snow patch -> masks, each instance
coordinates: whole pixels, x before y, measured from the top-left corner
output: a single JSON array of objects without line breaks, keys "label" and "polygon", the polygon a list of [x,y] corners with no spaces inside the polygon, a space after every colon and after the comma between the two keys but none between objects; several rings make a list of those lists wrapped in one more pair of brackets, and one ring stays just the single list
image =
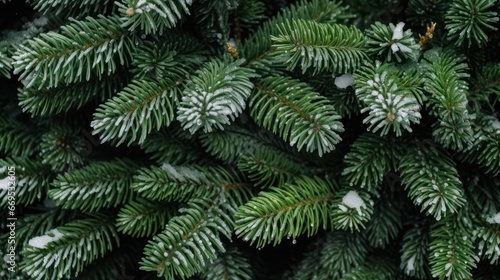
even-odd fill
[{"label": "snow patch", "polygon": [[38,27],[42,27],[46,25],[48,22],[48,18],[44,16],[43,16],[39,18],[38,18],[33,21],[33,24]]},{"label": "snow patch", "polygon": [[488,223],[495,224],[500,224],[500,211],[499,213],[495,213],[497,214],[492,217],[489,217],[487,220]]},{"label": "snow patch", "polygon": [[492,122],[492,126],[496,129],[500,129],[500,121],[498,120],[496,120]]},{"label": "snow patch", "polygon": [[354,83],[354,79],[353,75],[349,74],[344,74],[340,76],[335,78],[335,82],[334,82],[337,87],[343,89],[347,88],[348,86],[352,86]]},{"label": "snow patch", "polygon": [[406,268],[407,273],[408,272],[413,271],[414,269],[414,264],[416,256],[417,255],[414,255],[408,260]]},{"label": "snow patch", "polygon": [[358,194],[356,191],[350,191],[343,197],[342,202],[348,207],[356,209],[359,215],[361,215],[361,207],[366,207],[366,206],[363,200]]},{"label": "snow patch", "polygon": [[64,235],[57,230],[58,229],[54,229],[49,231],[46,235],[38,236],[33,238],[28,241],[28,244],[36,248],[41,248],[41,249],[45,248],[47,244],[56,240],[57,240]]},{"label": "snow patch", "polygon": [[[403,38],[403,28],[405,24],[404,22],[400,22],[394,27],[393,32],[392,40],[398,40]],[[392,27],[393,27],[392,23],[391,26]]]},{"label": "snow patch", "polygon": [[8,190],[9,186],[9,184],[8,184],[10,181],[9,177],[6,177],[0,180],[0,190]]}]

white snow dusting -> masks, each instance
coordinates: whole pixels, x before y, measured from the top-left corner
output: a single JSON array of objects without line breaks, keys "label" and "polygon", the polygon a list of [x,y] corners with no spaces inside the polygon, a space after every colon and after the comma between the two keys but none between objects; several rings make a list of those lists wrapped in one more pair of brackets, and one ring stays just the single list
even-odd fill
[{"label": "white snow dusting", "polygon": [[354,79],[353,75],[349,74],[344,74],[340,76],[335,78],[335,82],[334,82],[337,87],[343,89],[347,88],[348,86],[352,86],[354,83]]},{"label": "white snow dusting", "polygon": [[492,122],[492,126],[496,129],[500,129],[500,121],[498,120],[496,120]]},{"label": "white snow dusting", "polygon": [[350,191],[343,197],[342,202],[348,207],[356,209],[359,215],[360,214],[361,216],[361,207],[366,207],[366,206],[363,200],[358,194],[356,191]]},{"label": "white snow dusting", "polygon": [[39,18],[38,18],[33,21],[33,24],[38,27],[42,27],[46,25],[48,22],[48,18],[44,16],[43,16]]},{"label": "white snow dusting", "polygon": [[6,177],[0,180],[0,190],[8,190],[9,185],[8,184],[10,180],[9,181],[9,177]]},{"label": "white snow dusting", "polygon": [[408,260],[406,268],[407,273],[408,272],[413,271],[414,269],[414,264],[416,256],[417,255],[414,255]]},{"label": "white snow dusting", "polygon": [[487,220],[488,223],[493,224],[500,224],[500,211],[499,213],[495,213],[497,214],[492,217],[489,217]]},{"label": "white snow dusting", "polygon": [[[398,40],[403,38],[403,28],[405,24],[404,22],[399,22],[393,29],[393,33],[392,40]],[[392,23],[391,25],[391,29],[393,27]]]},{"label": "white snow dusting", "polygon": [[56,240],[57,240],[64,235],[57,230],[58,229],[54,229],[49,231],[46,235],[38,236],[33,238],[28,241],[28,244],[34,247],[43,249],[44,248],[45,248],[47,244]]}]

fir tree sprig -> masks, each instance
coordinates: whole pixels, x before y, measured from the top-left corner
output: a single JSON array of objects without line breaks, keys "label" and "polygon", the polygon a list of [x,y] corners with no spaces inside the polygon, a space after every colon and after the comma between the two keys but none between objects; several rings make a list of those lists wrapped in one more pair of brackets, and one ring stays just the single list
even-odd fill
[{"label": "fir tree sprig", "polygon": [[338,121],[340,118],[335,111],[332,105],[329,104],[328,100],[312,90],[312,88],[306,84],[293,79],[280,77],[269,77],[261,80],[255,85],[255,92],[251,97],[249,102],[250,112],[253,119],[260,125],[271,130],[293,146],[297,146],[300,151],[306,145],[306,151],[310,152],[315,151],[321,156],[325,153],[334,150],[335,146],[341,139],[338,133],[344,131],[343,125]]},{"label": "fir tree sprig", "polygon": [[433,225],[433,228],[431,232],[432,238],[429,257],[433,277],[443,279],[464,279],[472,277],[472,269],[476,267],[476,264],[479,260],[474,249],[472,231],[472,221],[470,215],[466,215],[466,207],[461,209],[459,213],[454,215],[450,215]]},{"label": "fir tree sprig", "polygon": [[141,269],[148,271],[156,271],[159,276],[163,276],[167,279],[172,279],[176,276],[185,279],[195,274],[203,271],[206,264],[216,259],[218,254],[225,252],[222,236],[230,239],[233,225],[231,215],[224,210],[223,193],[220,193],[213,202],[208,199],[197,199],[190,202],[187,207],[180,210],[182,214],[170,220],[164,230],[149,241],[144,250],[145,255],[140,264],[142,265]]},{"label": "fir tree sprig", "polygon": [[448,31],[449,38],[457,45],[465,45],[465,40],[467,41],[467,45],[469,48],[473,44],[481,46],[484,46],[488,39],[486,31],[491,30],[499,30],[493,24],[499,21],[499,19],[496,12],[491,11],[491,7],[494,5],[495,1],[483,0],[454,0],[451,4],[446,14],[446,25],[445,27]]},{"label": "fir tree sprig", "polygon": [[130,53],[127,51],[132,49],[135,42],[134,36],[121,27],[118,17],[107,17],[101,16],[96,19],[89,17],[81,21],[75,20],[70,24],[61,27],[58,32],[43,33],[22,45],[13,56],[14,73],[19,74],[26,87],[34,87],[38,89],[56,87],[62,83],[67,84],[82,81],[88,81],[94,75],[100,77],[104,74],[110,75],[116,71],[119,66],[126,65],[130,62]]},{"label": "fir tree sprig", "polygon": [[353,73],[361,64],[366,57],[365,51],[363,47],[364,43],[364,37],[362,32],[354,27],[349,27],[339,24],[322,24],[311,21],[301,20],[294,20],[290,21],[286,21],[278,25],[278,36],[272,36],[274,52],[270,54],[276,60],[285,64],[289,70],[293,70],[299,65],[303,73],[309,68],[313,68],[313,73],[324,71],[336,73]]},{"label": "fir tree sprig", "polygon": [[[14,188],[15,186],[15,205],[29,205],[41,199],[46,193],[49,188],[50,182],[53,177],[50,165],[39,163],[41,162],[25,157],[16,157],[12,158],[0,159],[0,177],[7,178],[8,172],[7,167],[14,167],[15,173],[16,174]],[[0,201],[0,205],[7,208],[9,200],[8,189],[3,187],[0,191],[2,195]]]},{"label": "fir tree sprig", "polygon": [[137,197],[137,198],[127,203],[121,208],[116,221],[116,226],[118,231],[135,237],[139,237],[150,236],[154,234],[158,234],[170,218],[174,217],[177,211],[177,205],[167,202],[159,202]]},{"label": "fir tree sprig", "polygon": [[161,34],[166,30],[176,26],[179,20],[189,13],[189,6],[192,4],[192,0],[174,0],[165,2],[160,0],[123,0],[119,2],[114,2],[118,5],[119,9],[121,25],[131,31],[140,30],[145,34],[157,33]]},{"label": "fir tree sprig", "polygon": [[52,182],[52,187],[47,194],[55,200],[57,204],[67,209],[79,209],[83,211],[90,212],[96,211],[102,208],[116,207],[130,201],[133,193],[131,187],[133,174],[139,167],[137,163],[128,159],[116,159],[111,161],[94,162],[82,168],[69,171],[58,175],[56,179]]},{"label": "fir tree sprig", "polygon": [[423,211],[434,216],[438,221],[450,214],[457,213],[461,207],[465,205],[464,193],[458,172],[455,168],[455,163],[449,155],[444,151],[431,145],[422,144],[417,147],[408,150],[405,155],[401,158],[399,169],[401,173],[402,183],[405,189],[409,191],[408,194],[413,201],[415,205],[421,205]]},{"label": "fir tree sprig", "polygon": [[248,280],[255,279],[249,263],[249,259],[240,252],[235,246],[227,247],[225,252],[219,255],[217,259],[211,264],[207,265],[200,277],[204,280],[233,279]]},{"label": "fir tree sprig", "polygon": [[279,187],[273,187],[266,191],[261,193],[246,204],[240,207],[235,215],[236,222],[235,233],[246,241],[248,241],[252,244],[256,243],[256,247],[262,247],[267,244],[277,245],[286,237],[294,239],[305,233],[310,236],[316,233],[320,227],[326,229],[330,225],[328,213],[329,206],[333,197],[333,193],[337,186],[332,182],[316,178],[302,177],[297,178],[293,183],[287,183]]},{"label": "fir tree sprig", "polygon": [[385,174],[392,170],[395,170],[396,166],[390,166],[401,157],[403,151],[399,142],[394,137],[383,137],[370,133],[364,133],[352,144],[352,148],[346,155],[343,162],[346,166],[342,172],[342,174],[349,185],[368,189],[377,188],[382,181]]},{"label": "fir tree sprig", "polygon": [[298,280],[313,279],[339,279],[344,275],[350,272],[356,267],[363,263],[369,249],[368,243],[364,234],[360,233],[352,233],[344,231],[335,231],[326,234],[326,236],[318,238],[312,245],[310,251],[306,252],[293,278]]},{"label": "fir tree sprig", "polygon": [[51,230],[44,235],[31,238],[22,253],[25,257],[20,264],[20,269],[27,273],[33,279],[38,280],[50,278],[62,278],[68,276],[77,276],[82,270],[86,266],[97,258],[112,250],[119,245],[119,239],[113,224],[108,221],[108,217],[102,214],[95,214],[83,219],[75,220],[64,225]]},{"label": "fir tree sprig", "polygon": [[437,115],[438,120],[434,125],[433,135],[437,141],[446,147],[458,150],[462,150],[470,144],[472,140],[472,132],[471,121],[472,117],[467,107],[468,85],[464,78],[470,77],[467,72],[468,66],[463,62],[462,57],[453,55],[449,52],[434,49],[425,53],[425,58],[429,62],[426,74],[427,82],[423,88],[431,94],[428,105],[431,110],[431,114]]},{"label": "fir tree sprig", "polygon": [[185,130],[189,130],[193,134],[203,127],[203,132],[210,132],[217,129],[223,129],[223,125],[231,123],[242,111],[246,106],[246,100],[250,95],[251,90],[253,86],[249,79],[256,76],[250,68],[241,67],[245,60],[239,60],[232,62],[226,62],[216,59],[207,63],[191,77],[183,92],[181,100],[177,109],[177,119],[182,125]]},{"label": "fir tree sprig", "polygon": [[368,116],[362,122],[371,124],[367,129],[376,132],[380,130],[380,135],[385,135],[392,131],[398,136],[402,136],[402,129],[412,132],[411,123],[419,123],[422,116],[420,112],[421,106],[416,96],[419,96],[419,83],[412,83],[404,78],[401,72],[389,71],[389,66],[378,61],[374,64],[367,64],[358,71],[355,76],[356,96],[363,102],[364,106],[361,112],[368,112]]},{"label": "fir tree sprig", "polygon": [[400,22],[396,25],[393,24],[385,25],[379,22],[375,22],[366,32],[366,52],[381,58],[388,62],[392,61],[394,56],[398,62],[402,62],[403,60],[416,60],[418,56],[419,45],[415,41],[412,35],[412,31],[410,30],[403,31],[404,22]]}]

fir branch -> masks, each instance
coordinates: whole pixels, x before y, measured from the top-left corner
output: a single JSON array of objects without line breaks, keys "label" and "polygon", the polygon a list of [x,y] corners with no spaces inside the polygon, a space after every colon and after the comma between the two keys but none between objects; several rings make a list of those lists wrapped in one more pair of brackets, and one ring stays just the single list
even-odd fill
[{"label": "fir branch", "polygon": [[321,24],[313,21],[298,20],[286,21],[278,25],[279,36],[272,36],[274,52],[270,54],[278,61],[286,64],[289,70],[294,70],[299,64],[303,74],[309,67],[313,67],[313,74],[323,71],[338,73],[352,73],[361,65],[361,61],[367,58],[363,50],[364,38],[362,32],[353,26],[349,27],[338,24]]},{"label": "fir branch", "polygon": [[37,143],[40,136],[40,130],[28,122],[23,122],[2,115],[0,118],[0,151],[8,155],[24,157],[32,155],[38,151]]},{"label": "fir branch", "polygon": [[137,163],[128,159],[116,159],[111,161],[95,162],[88,165],[82,168],[69,171],[58,175],[54,182],[52,183],[53,187],[49,190],[48,195],[56,201],[58,205],[68,209],[79,209],[83,211],[90,212],[97,211],[103,208],[115,207],[131,200],[132,196],[132,191],[130,187],[134,173],[139,167]]},{"label": "fir branch", "polygon": [[282,143],[277,141],[270,132],[264,130],[252,131],[248,131],[237,125],[234,124],[223,130],[200,135],[201,142],[207,152],[216,157],[227,162],[235,162],[245,155],[259,152],[266,153],[279,154],[279,157],[284,158],[290,161],[300,161],[292,155],[290,155],[289,151],[283,148],[286,144],[281,145]]},{"label": "fir branch", "polygon": [[321,280],[334,279],[339,279],[344,275],[351,272],[353,269],[362,264],[368,252],[369,248],[368,244],[364,235],[360,233],[351,233],[343,231],[328,232],[325,237],[318,238],[312,245],[312,249],[306,253],[299,266],[297,271],[292,279],[300,280],[313,279]]},{"label": "fir branch", "polygon": [[298,4],[290,6],[290,7],[284,10],[272,19],[267,21],[246,40],[242,50],[243,56],[250,61],[255,61],[260,60],[267,56],[270,53],[272,44],[271,35],[277,34],[277,25],[284,22],[289,19],[297,19],[312,20],[319,23],[334,23],[339,20],[352,17],[347,11],[347,7],[342,7],[340,2],[333,0],[315,0],[311,1],[301,0]]},{"label": "fir branch", "polygon": [[402,77],[401,73],[389,70],[389,65],[376,61],[375,65],[371,64],[367,64],[358,71],[355,76],[356,94],[359,100],[362,100],[364,107],[360,113],[368,112],[369,114],[362,122],[371,124],[367,129],[376,132],[380,130],[381,137],[392,130],[398,136],[402,135],[402,128],[412,133],[411,123],[420,123],[421,116],[420,111],[421,107],[416,97],[420,91],[418,88],[420,84],[414,83]]},{"label": "fir branch", "polygon": [[64,0],[29,0],[34,9],[44,14],[50,15],[54,15],[58,16],[62,18],[67,18],[71,17],[73,18],[80,19],[88,15],[93,16],[101,14],[107,14],[111,10],[109,7],[110,0],[86,0],[82,1]]},{"label": "fir branch", "polygon": [[454,0],[451,4],[446,14],[446,24],[445,28],[449,31],[448,33],[450,40],[454,42],[457,46],[464,45],[466,38],[468,48],[473,44],[479,45],[481,47],[485,45],[488,40],[485,30],[499,30],[493,24],[499,21],[498,14],[490,9],[496,1],[482,0]]},{"label": "fir branch", "polygon": [[172,0],[168,1],[156,0],[123,0],[120,2],[114,2],[118,5],[121,16],[121,26],[131,31],[140,30],[145,34],[152,34],[156,33],[161,34],[166,30],[176,26],[179,20],[182,19],[185,14],[189,14],[188,6],[192,5],[192,0]]},{"label": "fir branch", "polygon": [[339,279],[342,280],[347,280],[368,279],[375,280],[396,279],[396,274],[397,268],[390,259],[384,256],[371,255],[367,257],[366,261],[359,266],[351,272]]},{"label": "fir branch", "polygon": [[402,180],[402,184],[408,192],[409,197],[412,199],[415,205],[421,205],[422,210],[434,216],[438,221],[450,214],[456,213],[465,204],[464,193],[460,179],[453,160],[446,152],[431,145],[417,144],[417,147],[409,149],[400,162],[400,169]]},{"label": "fir branch", "polygon": [[262,187],[279,186],[287,182],[291,182],[295,176],[304,175],[310,172],[304,171],[303,165],[285,158],[281,158],[281,153],[269,150],[265,152],[259,151],[241,156],[238,162],[238,167],[241,171],[245,172],[250,179],[257,185]]},{"label": "fir branch", "polygon": [[403,237],[403,242],[401,250],[401,260],[400,267],[404,272],[407,275],[420,279],[429,279],[430,275],[429,258],[429,251],[428,247],[431,241],[429,223],[423,219],[412,223],[412,228],[406,231]]},{"label": "fir branch", "polygon": [[134,237],[139,237],[150,236],[154,234],[158,234],[170,218],[174,217],[177,210],[177,205],[165,202],[156,202],[139,197],[129,202],[121,208],[116,221],[117,231],[130,235]]},{"label": "fir branch", "polygon": [[307,84],[289,78],[279,77],[269,77],[261,80],[256,85],[256,92],[251,96],[249,104],[251,117],[260,125],[271,130],[293,146],[297,145],[300,151],[304,145],[307,152],[317,151],[320,156],[335,149],[335,146],[341,139],[338,133],[343,132],[345,127],[338,120],[341,118],[337,114],[328,100],[312,90]]},{"label": "fir branch", "polygon": [[410,30],[403,31],[404,22],[399,22],[396,26],[391,23],[387,26],[379,22],[375,22],[366,32],[366,52],[381,58],[387,62],[391,62],[393,55],[399,63],[405,60],[411,60],[416,61],[419,53],[420,48],[413,37],[412,31]]},{"label": "fir branch", "polygon": [[402,155],[402,144],[392,137],[383,137],[370,133],[364,133],[352,144],[352,148],[346,155],[343,162],[346,166],[342,172],[342,174],[350,186],[353,186],[370,189],[378,187],[386,173],[396,168],[394,164]]},{"label": "fir branch", "polygon": [[75,20],[70,24],[61,27],[59,33],[53,32],[43,33],[22,45],[15,53],[13,57],[14,74],[19,74],[26,88],[33,87],[38,89],[56,87],[62,83],[67,84],[75,82],[88,81],[94,75],[101,77],[104,73],[109,75],[115,72],[120,65],[127,65],[130,59],[128,50],[132,49],[135,42],[134,37],[121,27],[117,17],[107,17],[101,16],[97,19],[88,17],[84,20],[79,21]]},{"label": "fir branch", "polygon": [[79,109],[90,101],[95,97],[104,100],[112,96],[128,82],[128,79],[117,73],[110,76],[105,76],[100,78],[94,77],[89,81],[85,81],[68,84],[60,84],[58,87],[38,90],[33,88],[23,88],[18,92],[19,106],[23,108],[23,111],[31,113],[33,115],[48,116],[72,110]]},{"label": "fir branch", "polygon": [[168,163],[164,163],[161,167],[154,166],[138,170],[138,174],[134,177],[132,188],[142,196],[153,200],[162,201],[186,201],[193,198],[200,197],[210,197],[222,191],[245,186],[238,178],[219,166],[212,166],[206,167],[195,165],[172,166]]},{"label": "fir branch", "polygon": [[486,65],[477,71],[476,78],[472,79],[470,94],[469,99],[477,104],[474,108],[478,112],[483,106],[493,111],[496,104],[500,103],[500,63],[492,63]]},{"label": "fir branch", "polygon": [[85,219],[75,220],[48,232],[44,235],[30,239],[29,244],[22,253],[25,256],[19,266],[21,270],[28,274],[32,279],[39,280],[48,277],[60,279],[67,276],[77,276],[83,269],[86,266],[100,256],[101,258],[107,252],[119,245],[119,240],[113,225],[109,222],[107,217],[102,214],[94,214]]},{"label": "fir branch", "polygon": [[403,214],[399,206],[401,201],[398,196],[398,193],[393,193],[385,190],[381,192],[380,197],[376,199],[372,216],[366,227],[366,233],[369,244],[374,248],[384,248],[392,242],[400,232],[402,228]]},{"label": "fir branch", "polygon": [[482,219],[482,224],[477,230],[473,232],[473,236],[478,239],[478,255],[484,259],[489,260],[489,264],[496,265],[499,263],[500,253],[500,214],[496,213],[491,217],[485,218],[486,222]]},{"label": "fir branch", "polygon": [[[49,165],[24,157],[12,158],[0,159],[0,178],[8,178],[8,166],[14,172],[15,176],[14,184],[15,194],[15,204],[19,206],[22,205],[29,205],[39,200],[44,197],[49,187],[50,182],[52,178],[52,173]],[[0,201],[0,205],[6,208],[10,204],[8,192],[9,192],[7,188],[1,188],[0,191],[1,196]]]},{"label": "fir branch", "polygon": [[177,120],[180,121],[184,129],[190,131],[192,135],[202,127],[204,132],[210,132],[217,129],[223,129],[223,125],[231,123],[245,108],[246,104],[246,100],[249,96],[253,85],[248,78],[257,77],[251,69],[241,67],[244,61],[240,60],[230,63],[222,61],[218,59],[214,59],[206,64],[192,76],[184,89],[182,99],[177,109]]},{"label": "fir branch", "polygon": [[55,125],[47,132],[42,135],[40,141],[40,155],[42,159],[41,161],[43,164],[47,164],[51,166],[52,170],[57,171],[62,171],[71,170],[85,164],[87,160],[85,156],[88,154],[88,148],[82,135],[68,126],[69,125]]},{"label": "fir branch", "polygon": [[173,126],[171,125],[168,129],[163,128],[156,132],[151,133],[141,145],[141,147],[145,152],[149,154],[150,158],[154,160],[159,164],[167,162],[177,165],[200,163],[204,161],[204,153],[200,150],[194,149],[200,144],[189,133],[181,129],[179,125]]},{"label": "fir branch", "polygon": [[432,241],[430,245],[430,263],[433,277],[443,279],[445,278],[454,280],[463,279],[470,279],[472,276],[472,271],[479,259],[474,251],[471,223],[471,219],[467,213],[467,208],[463,208],[460,212],[455,215],[450,215],[438,222],[434,225],[431,233],[432,237]]},{"label": "fir branch", "polygon": [[493,117],[478,113],[476,118],[472,124],[472,127],[474,131],[473,139],[474,139],[473,143],[466,149],[458,153],[458,158],[465,161],[476,164],[483,167],[484,172],[495,175],[500,173],[500,121]]},{"label": "fir branch", "polygon": [[262,247],[266,244],[272,243],[275,245],[279,244],[285,236],[296,239],[295,238],[305,233],[310,236],[316,233],[320,227],[327,228],[329,224],[328,207],[333,197],[333,191],[337,188],[335,184],[331,182],[317,178],[299,177],[292,183],[286,183],[278,188],[273,186],[267,192],[262,192],[245,205],[240,207],[238,211],[235,215],[236,222],[235,233],[246,241],[250,241],[251,244],[256,243],[256,247]]},{"label": "fir branch", "polygon": [[366,228],[366,224],[370,219],[373,213],[373,201],[370,197],[370,194],[365,190],[353,190],[350,188],[345,188],[336,193],[332,204],[330,213],[334,229],[345,230],[349,229],[352,232]]},{"label": "fir branch", "polygon": [[149,77],[158,80],[160,80],[174,72],[179,68],[189,69],[190,72],[194,72],[206,59],[208,52],[198,40],[190,36],[177,32],[168,32],[162,36],[158,36],[154,41],[146,41],[139,45],[132,56],[132,67],[131,72],[135,74],[135,79],[140,80],[145,77]]},{"label": "fir branch", "polygon": [[226,279],[224,280],[235,279],[248,280],[255,279],[249,263],[249,260],[237,247],[233,246],[228,247],[224,253],[218,255],[217,259],[212,263],[207,265],[205,269],[200,278],[204,280],[217,280]]},{"label": "fir branch", "polygon": [[466,64],[461,62],[463,57],[456,56],[449,52],[434,49],[425,53],[425,57],[428,62],[427,71],[425,77],[427,81],[424,87],[431,95],[429,99],[429,105],[432,114],[437,115],[438,120],[433,127],[433,135],[437,141],[446,147],[458,150],[462,150],[471,144],[472,138],[472,131],[470,119],[472,118],[467,109],[467,96],[468,86],[464,78],[469,77]]},{"label": "fir branch", "polygon": [[218,253],[225,252],[225,249],[221,239],[222,235],[230,239],[233,226],[233,222],[231,217],[228,213],[224,211],[221,200],[223,193],[213,201],[206,199],[197,199],[190,202],[187,207],[180,210],[182,214],[171,219],[162,233],[158,234],[149,241],[144,250],[145,256],[140,263],[142,265],[140,269],[146,271],[156,271],[159,276],[163,276],[166,279],[172,279],[176,276],[181,279],[185,279],[204,270],[205,265],[217,258]]},{"label": "fir branch", "polygon": [[140,144],[144,142],[147,135],[155,129],[158,130],[163,126],[170,124],[174,118],[174,110],[181,91],[179,85],[184,81],[186,73],[175,73],[177,74],[158,81],[149,79],[139,80],[134,80],[114,97],[98,107],[91,123],[93,130],[93,134],[100,134],[101,143],[110,141],[117,146],[128,140],[128,146],[139,137],[138,142]]}]

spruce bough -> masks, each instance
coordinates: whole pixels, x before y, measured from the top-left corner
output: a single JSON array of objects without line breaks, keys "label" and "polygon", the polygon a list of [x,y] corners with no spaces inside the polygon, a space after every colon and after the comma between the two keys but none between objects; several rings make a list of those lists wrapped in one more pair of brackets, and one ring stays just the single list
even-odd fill
[{"label": "spruce bough", "polygon": [[[389,1],[341,0],[278,1],[248,0],[128,0],[46,1],[34,0],[18,1],[0,0],[0,11],[18,11],[19,19],[0,21],[0,182],[2,279],[122,279],[130,274],[140,279],[494,279],[500,275],[500,55],[498,31],[500,0]],[[14,250],[6,222],[12,216],[17,217]]]}]

